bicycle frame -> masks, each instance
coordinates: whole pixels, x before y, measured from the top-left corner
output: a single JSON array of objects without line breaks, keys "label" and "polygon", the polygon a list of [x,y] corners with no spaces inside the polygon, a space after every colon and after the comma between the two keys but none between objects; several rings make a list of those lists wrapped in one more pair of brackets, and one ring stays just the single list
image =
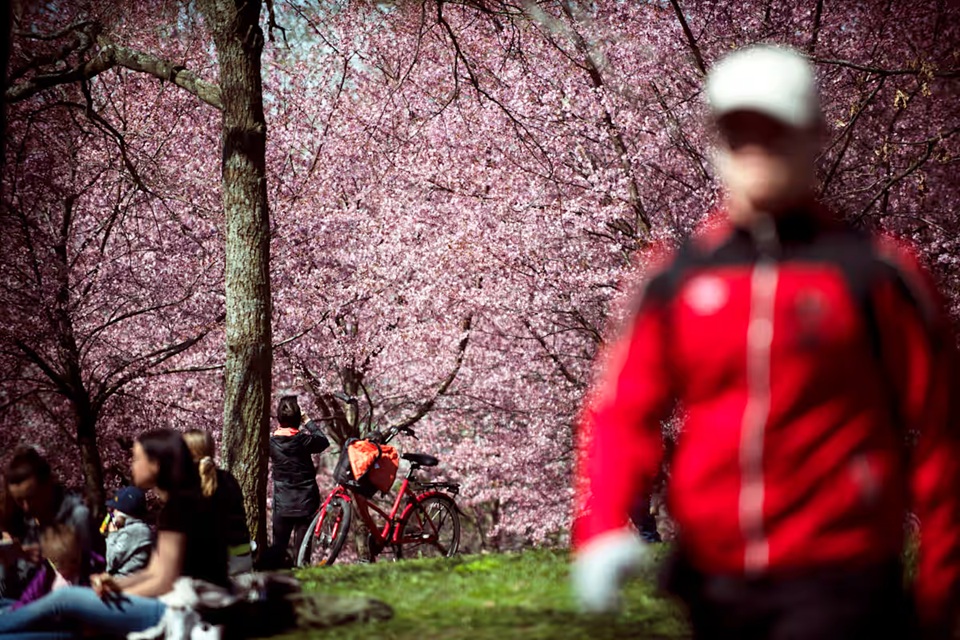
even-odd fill
[{"label": "bicycle frame", "polygon": [[[341,485],[330,491],[321,507],[321,516],[312,535],[317,535],[326,515],[326,509],[333,498],[339,496],[348,503],[356,503],[357,512],[365,527],[372,535],[376,544],[382,548],[388,544],[395,545],[419,541],[415,539],[402,539],[400,529],[396,528],[422,500],[430,496],[441,494],[439,490],[430,490],[415,495],[410,488],[410,482],[414,469],[411,468],[402,483],[389,513],[365,497]],[[371,508],[385,521],[381,532],[370,513]],[[397,515],[406,496],[408,502],[398,518]],[[436,486],[446,486],[446,483],[430,483]]]}]

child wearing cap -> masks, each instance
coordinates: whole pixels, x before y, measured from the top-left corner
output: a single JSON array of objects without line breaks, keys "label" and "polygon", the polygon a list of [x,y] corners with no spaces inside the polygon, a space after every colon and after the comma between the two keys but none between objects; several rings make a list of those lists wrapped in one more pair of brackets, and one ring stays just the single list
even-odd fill
[{"label": "child wearing cap", "polygon": [[114,576],[124,576],[137,572],[147,566],[153,545],[153,539],[151,529],[144,521],[146,514],[146,502],[144,492],[133,485],[119,489],[107,505],[109,511],[106,542],[106,572]]}]

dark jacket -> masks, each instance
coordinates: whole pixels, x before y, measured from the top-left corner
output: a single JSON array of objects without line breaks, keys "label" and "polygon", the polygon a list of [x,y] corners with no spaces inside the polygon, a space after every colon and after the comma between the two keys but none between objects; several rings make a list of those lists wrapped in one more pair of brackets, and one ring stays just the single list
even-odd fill
[{"label": "dark jacket", "polygon": [[223,469],[217,469],[217,489],[211,497],[217,517],[217,522],[223,529],[223,534],[228,547],[236,547],[250,544],[250,536],[247,524],[242,490],[236,478],[229,472]]},{"label": "dark jacket", "polygon": [[275,514],[285,517],[311,516],[319,507],[319,492],[316,482],[316,469],[310,455],[323,452],[329,445],[329,441],[320,431],[318,425],[310,421],[300,429],[279,428],[270,436],[270,452],[273,465],[273,477],[274,483],[273,506]]}]

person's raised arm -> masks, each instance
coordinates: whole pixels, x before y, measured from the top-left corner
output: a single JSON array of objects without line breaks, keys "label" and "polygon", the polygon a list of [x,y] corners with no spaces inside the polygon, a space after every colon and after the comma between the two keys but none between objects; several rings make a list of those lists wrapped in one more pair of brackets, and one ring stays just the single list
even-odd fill
[{"label": "person's raised arm", "polygon": [[329,441],[320,428],[319,424],[311,420],[306,422],[300,432],[304,437],[304,446],[307,452],[311,454],[321,453],[329,447]]}]

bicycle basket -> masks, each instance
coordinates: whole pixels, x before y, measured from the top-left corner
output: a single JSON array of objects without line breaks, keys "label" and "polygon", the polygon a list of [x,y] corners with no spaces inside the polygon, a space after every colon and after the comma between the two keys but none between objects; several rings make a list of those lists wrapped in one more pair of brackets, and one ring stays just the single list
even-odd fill
[{"label": "bicycle basket", "polygon": [[367,498],[372,498],[377,491],[377,487],[372,484],[365,473],[359,480],[354,477],[351,467],[349,455],[349,446],[359,440],[356,438],[350,438],[344,444],[340,452],[338,460],[334,470],[334,478],[337,483],[346,487],[354,491]]}]

